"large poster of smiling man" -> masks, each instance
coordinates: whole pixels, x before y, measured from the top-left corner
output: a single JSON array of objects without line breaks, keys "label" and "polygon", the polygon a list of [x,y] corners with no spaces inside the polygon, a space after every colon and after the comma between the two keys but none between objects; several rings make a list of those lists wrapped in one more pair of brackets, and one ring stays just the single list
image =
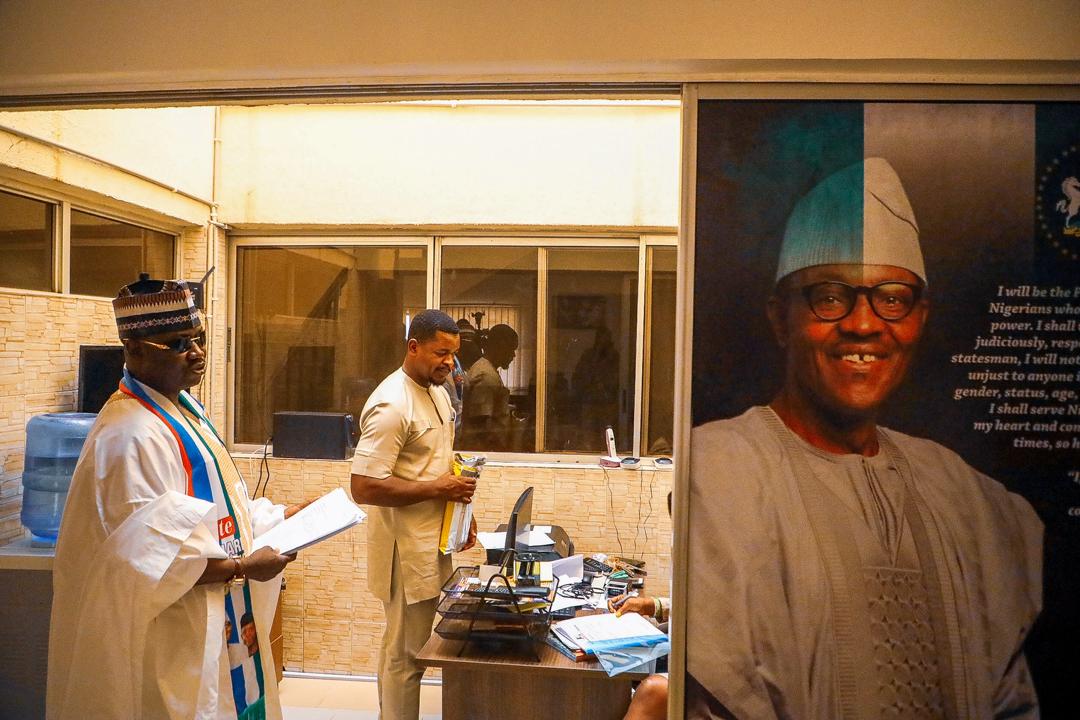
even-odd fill
[{"label": "large poster of smiling man", "polygon": [[1080,478],[1080,106],[1064,103],[915,103],[703,101],[698,104],[692,403],[688,554],[686,717],[693,718],[809,719],[1070,717],[1075,708],[1068,673],[1080,664],[1077,612]]}]

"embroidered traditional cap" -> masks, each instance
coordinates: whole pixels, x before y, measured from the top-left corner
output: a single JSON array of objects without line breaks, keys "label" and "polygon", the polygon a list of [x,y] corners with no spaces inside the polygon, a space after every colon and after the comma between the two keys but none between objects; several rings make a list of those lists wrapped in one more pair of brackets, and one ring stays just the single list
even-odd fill
[{"label": "embroidered traditional cap", "polygon": [[200,328],[202,324],[187,283],[179,280],[152,280],[147,273],[141,273],[137,281],[121,288],[113,302],[113,306],[120,338],[142,338],[175,331]]},{"label": "embroidered traditional cap", "polygon": [[791,273],[812,266],[830,264],[891,265],[909,270],[926,283],[927,278],[919,241],[919,232],[913,211],[897,174],[888,161],[882,158],[869,158],[829,175],[797,203],[787,221],[776,276],[776,282]]}]

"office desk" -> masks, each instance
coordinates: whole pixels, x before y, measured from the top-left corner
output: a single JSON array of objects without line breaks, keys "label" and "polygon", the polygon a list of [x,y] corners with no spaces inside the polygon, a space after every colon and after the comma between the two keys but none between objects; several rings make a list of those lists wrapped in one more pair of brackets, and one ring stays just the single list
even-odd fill
[{"label": "office desk", "polygon": [[508,720],[514,718],[527,720],[588,718],[592,720],[620,720],[628,708],[631,697],[631,682],[645,677],[646,673],[625,673],[610,679],[597,661],[574,662],[543,643],[534,645],[540,657],[538,662],[526,644],[493,645],[470,643],[459,656],[463,643],[444,639],[433,633],[416,660],[425,667],[440,667],[443,673],[442,702],[443,720]]}]

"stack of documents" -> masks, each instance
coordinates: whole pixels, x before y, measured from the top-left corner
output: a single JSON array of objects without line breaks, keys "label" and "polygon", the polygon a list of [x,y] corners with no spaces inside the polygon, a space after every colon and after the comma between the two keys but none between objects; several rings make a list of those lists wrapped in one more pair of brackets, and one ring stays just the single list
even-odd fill
[{"label": "stack of documents", "polygon": [[615,650],[632,647],[647,647],[659,644],[667,640],[667,635],[638,613],[626,613],[617,617],[613,612],[576,617],[556,623],[552,626],[552,631],[563,644],[573,649],[579,649],[591,654],[604,650]]},{"label": "stack of documents", "polygon": [[590,656],[582,650],[578,649],[572,649],[565,645],[554,632],[549,632],[544,641],[551,647],[569,659],[577,662],[581,662],[590,659]]},{"label": "stack of documents", "polygon": [[350,500],[342,488],[337,488],[253,540],[252,551],[264,546],[275,548],[282,554],[290,554],[322,541],[359,523],[366,517],[365,513]]},{"label": "stack of documents", "polygon": [[[637,669],[671,652],[668,636],[642,616],[635,613],[627,613],[617,617],[613,612],[578,617],[557,623],[551,627],[554,639],[574,653],[573,660],[583,659],[577,654],[595,656],[610,676]],[[572,656],[554,643],[548,643],[570,657]]]}]

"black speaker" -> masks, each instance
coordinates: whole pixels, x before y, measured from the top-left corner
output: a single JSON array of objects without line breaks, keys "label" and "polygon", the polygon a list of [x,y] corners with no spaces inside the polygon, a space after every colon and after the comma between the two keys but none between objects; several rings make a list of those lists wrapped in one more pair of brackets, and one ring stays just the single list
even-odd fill
[{"label": "black speaker", "polygon": [[78,411],[86,413],[98,413],[108,399],[118,388],[119,382],[122,377],[124,362],[123,346],[94,346],[80,345],[78,379]]},{"label": "black speaker", "polygon": [[350,445],[352,430],[352,415],[339,413],[285,411],[274,413],[273,430],[273,457],[340,460],[349,458],[351,449]]}]

